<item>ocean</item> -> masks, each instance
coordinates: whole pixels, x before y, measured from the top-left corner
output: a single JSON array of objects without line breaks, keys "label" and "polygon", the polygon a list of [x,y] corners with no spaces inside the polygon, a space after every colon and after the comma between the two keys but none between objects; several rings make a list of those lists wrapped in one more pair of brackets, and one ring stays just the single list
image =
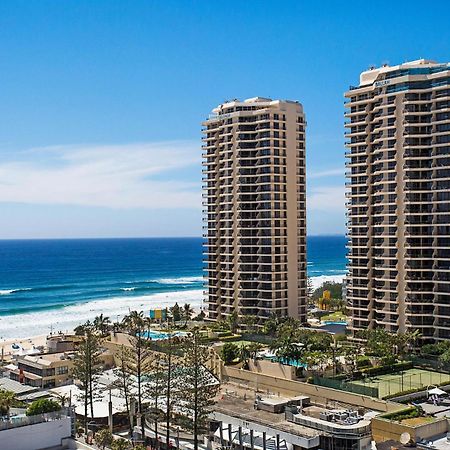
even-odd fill
[{"label": "ocean", "polygon": [[[66,331],[102,313],[115,321],[131,310],[147,310],[153,307],[164,307],[176,303],[189,303],[199,309],[202,301],[202,238],[148,238],[143,239],[82,239],[60,240],[0,240],[0,339],[18,338],[43,334],[53,331]],[[316,287],[326,280],[340,280],[344,276],[346,263],[345,236],[310,236],[308,240],[308,273]]]}]

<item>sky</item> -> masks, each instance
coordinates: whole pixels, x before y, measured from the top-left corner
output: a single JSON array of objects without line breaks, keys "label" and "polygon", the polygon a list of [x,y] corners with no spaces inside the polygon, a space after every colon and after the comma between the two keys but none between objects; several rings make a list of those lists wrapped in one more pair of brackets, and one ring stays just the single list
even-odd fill
[{"label": "sky", "polygon": [[332,1],[250,1],[52,0],[4,0],[0,4],[0,238],[135,237],[160,236],[201,236],[201,123],[213,107],[228,99],[260,96],[301,101],[307,117],[308,229],[309,235],[345,233],[343,93],[351,85],[358,84],[359,74],[371,65],[396,64],[420,58],[449,62],[450,27],[450,1],[438,0],[429,5],[421,1],[372,2]]}]

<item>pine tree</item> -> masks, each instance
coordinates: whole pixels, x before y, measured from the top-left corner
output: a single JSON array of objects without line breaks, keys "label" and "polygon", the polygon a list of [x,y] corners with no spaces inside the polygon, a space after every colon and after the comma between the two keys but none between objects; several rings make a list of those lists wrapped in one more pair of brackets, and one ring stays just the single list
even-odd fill
[{"label": "pine tree", "polygon": [[101,350],[99,338],[95,335],[91,327],[86,327],[83,341],[79,345],[78,350],[75,356],[73,374],[74,378],[79,380],[82,393],[80,397],[84,404],[84,424],[85,432],[87,435],[88,410],[90,405],[91,418],[94,418],[93,404],[95,395],[96,381],[101,370],[100,356]]},{"label": "pine tree", "polygon": [[218,381],[205,366],[209,358],[209,348],[201,342],[201,335],[196,328],[185,342],[185,354],[183,367],[182,382],[182,388],[185,412],[188,419],[187,423],[194,436],[194,450],[198,450],[198,439],[199,433],[205,430],[210,406],[214,405],[214,398],[217,394],[219,387]]},{"label": "pine tree", "polygon": [[172,317],[173,323],[175,324],[181,320],[181,316],[182,312],[180,306],[177,304],[179,303],[176,303],[169,309]]},{"label": "pine tree", "polygon": [[129,425],[130,435],[133,433],[133,425],[130,413],[131,393],[135,385],[135,379],[133,376],[134,371],[133,368],[133,351],[129,348],[122,345],[116,355],[117,361],[117,365],[113,372],[117,377],[114,385],[120,392],[125,401],[126,408]]},{"label": "pine tree", "polygon": [[180,397],[180,390],[178,385],[180,380],[179,373],[179,365],[178,360],[175,354],[176,349],[179,345],[178,339],[170,335],[169,331],[169,338],[163,341],[162,345],[163,355],[160,362],[164,365],[165,403],[165,409],[164,413],[166,425],[166,445],[168,449],[170,446],[170,422],[171,422],[174,405],[179,403]]},{"label": "pine tree", "polygon": [[159,448],[159,441],[158,424],[163,415],[162,410],[162,399],[166,397],[165,389],[167,388],[166,383],[166,376],[164,360],[159,353],[155,353],[152,358],[149,366],[150,371],[149,382],[147,386],[146,394],[151,401],[152,407],[149,413],[150,418],[153,419],[155,436],[156,448]]},{"label": "pine tree", "polygon": [[137,390],[138,412],[141,423],[141,433],[143,437],[145,436],[143,399],[145,394],[144,389],[144,377],[148,374],[150,357],[151,353],[150,344],[147,331],[147,325],[148,321],[144,318],[143,311],[131,311],[129,315],[125,317],[123,321],[129,330],[131,335],[130,341],[132,356],[132,361],[130,365],[132,372],[136,379]]}]

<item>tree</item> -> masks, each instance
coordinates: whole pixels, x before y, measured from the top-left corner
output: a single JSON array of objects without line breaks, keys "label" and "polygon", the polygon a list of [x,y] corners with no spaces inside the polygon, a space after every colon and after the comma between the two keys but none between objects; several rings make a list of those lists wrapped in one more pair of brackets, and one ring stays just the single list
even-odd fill
[{"label": "tree", "polygon": [[439,355],[438,359],[442,364],[447,365],[450,363],[450,350],[448,350],[446,351],[440,355]]},{"label": "tree", "polygon": [[85,332],[84,339],[79,345],[73,361],[74,362],[73,377],[79,380],[80,386],[82,393],[80,397],[84,404],[84,426],[86,435],[88,430],[87,426],[88,420],[88,409],[90,405],[91,418],[94,417],[93,407],[96,381],[101,370],[100,359],[101,350],[99,338],[93,332],[91,327],[86,327]]},{"label": "tree", "polygon": [[279,327],[281,323],[281,318],[275,314],[272,313],[269,317],[264,323],[263,328],[263,333],[268,335],[271,336],[275,336]]},{"label": "tree", "polygon": [[153,421],[154,427],[156,448],[159,448],[159,439],[158,424],[165,414],[162,411],[162,404],[161,400],[167,396],[165,390],[167,389],[166,380],[165,364],[164,362],[165,358],[161,358],[161,355],[155,353],[152,358],[150,364],[150,373],[148,387],[146,393],[151,400],[152,406],[148,414]]},{"label": "tree", "polygon": [[92,324],[89,320],[82,324],[81,324],[74,328],[74,331],[75,335],[80,336],[84,336],[86,333],[88,329],[92,329]]},{"label": "tree", "polygon": [[105,428],[103,428],[96,433],[94,438],[97,446],[104,450],[106,448],[104,447],[109,447],[112,443],[113,442],[113,438],[112,434],[109,429]]},{"label": "tree", "polygon": [[175,350],[179,343],[178,340],[169,332],[169,337],[162,342],[163,357],[161,358],[161,362],[164,366],[165,401],[165,408],[164,413],[166,425],[166,447],[170,448],[170,423],[174,406],[179,402],[180,396],[180,392],[178,388],[179,377],[176,377],[175,375],[179,366],[175,358]]},{"label": "tree", "polygon": [[239,316],[237,311],[235,309],[229,316],[227,322],[228,322],[230,331],[234,334],[236,334],[237,331],[239,326]]},{"label": "tree", "polygon": [[126,439],[118,438],[120,439],[115,439],[111,444],[111,449],[114,450],[129,450],[130,448],[130,444]]},{"label": "tree", "polygon": [[104,316],[102,312],[99,316],[96,316],[93,322],[93,326],[102,336],[106,335],[111,325],[111,321],[110,321],[109,317]]},{"label": "tree", "polygon": [[313,283],[311,277],[307,277],[307,297],[308,303],[313,303],[313,298],[314,288]]},{"label": "tree", "polygon": [[46,413],[57,411],[61,410],[61,405],[57,402],[53,400],[49,399],[39,399],[32,402],[28,407],[26,411],[26,416],[31,416]]},{"label": "tree", "polygon": [[254,315],[246,315],[241,319],[241,324],[245,326],[245,331],[248,333],[255,333],[257,330],[258,321],[258,317]]},{"label": "tree", "polygon": [[15,404],[16,400],[15,393],[11,391],[0,389],[0,415],[7,415],[9,419],[10,408]]},{"label": "tree", "polygon": [[389,332],[383,328],[375,328],[377,329],[364,330],[358,333],[358,336],[366,340],[366,353],[377,357],[381,358],[384,365],[388,365],[394,363],[397,358],[396,356],[399,348],[399,340],[398,335]]},{"label": "tree", "polygon": [[133,377],[134,370],[133,369],[133,351],[129,348],[121,345],[116,355],[117,359],[117,365],[113,372],[117,377],[117,378],[114,384],[119,390],[125,401],[126,408],[129,425],[130,436],[133,431],[133,427],[132,420],[130,416],[130,409],[131,393],[135,385],[135,380]]},{"label": "tree", "polygon": [[332,282],[325,282],[319,288],[315,289],[313,293],[312,294],[312,298],[315,302],[316,301],[323,296],[323,292],[326,290],[330,291],[330,294],[331,298],[336,299],[342,299],[342,288],[343,284],[342,283]]},{"label": "tree", "polygon": [[169,310],[171,314],[173,323],[175,324],[181,320],[181,309],[177,302],[171,308],[170,306]]},{"label": "tree", "polygon": [[186,303],[183,308],[183,317],[185,321],[185,327],[186,327],[189,320],[191,320],[192,317],[194,313],[194,311],[190,304]]},{"label": "tree", "polygon": [[145,437],[144,422],[145,422],[144,417],[143,400],[144,394],[143,386],[144,376],[147,374],[150,354],[149,335],[146,331],[148,324],[143,312],[132,311],[123,320],[129,330],[131,335],[130,342],[132,353],[132,362],[130,365],[132,372],[136,379],[138,407],[138,412],[141,422],[141,435]]},{"label": "tree", "polygon": [[255,358],[258,352],[262,349],[262,345],[258,343],[254,342],[246,345],[242,343],[239,347],[239,357],[240,361],[244,363],[244,368],[248,368],[248,362],[250,358]]},{"label": "tree", "polygon": [[201,336],[197,328],[195,329],[185,343],[186,350],[184,359],[183,378],[182,376],[185,411],[188,417],[187,426],[193,432],[194,442],[194,450],[198,450],[198,437],[200,432],[206,430],[207,418],[209,412],[208,408],[214,403],[214,398],[218,392],[219,386],[218,380],[206,369],[205,365],[209,357],[209,348],[201,342]]},{"label": "tree", "polygon": [[237,345],[231,342],[227,342],[222,346],[221,353],[221,357],[225,364],[229,364],[233,362],[238,356],[239,354],[239,349]]},{"label": "tree", "polygon": [[206,315],[203,310],[196,316],[195,316],[193,320],[196,321],[201,321],[199,322],[203,321],[206,316]]}]

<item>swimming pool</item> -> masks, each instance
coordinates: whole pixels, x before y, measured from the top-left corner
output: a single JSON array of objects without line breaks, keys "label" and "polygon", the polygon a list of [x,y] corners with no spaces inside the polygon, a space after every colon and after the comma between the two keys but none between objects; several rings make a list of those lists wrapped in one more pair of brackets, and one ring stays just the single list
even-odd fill
[{"label": "swimming pool", "polygon": [[296,367],[301,367],[305,368],[306,366],[306,364],[292,359],[281,358],[275,357],[269,357],[265,358],[273,362],[277,362],[282,364],[291,366]]},{"label": "swimming pool", "polygon": [[186,336],[186,333],[180,332],[170,333],[158,331],[148,330],[150,331],[145,332],[144,335],[145,336],[152,340],[164,340],[169,338],[170,337],[179,337]]}]

